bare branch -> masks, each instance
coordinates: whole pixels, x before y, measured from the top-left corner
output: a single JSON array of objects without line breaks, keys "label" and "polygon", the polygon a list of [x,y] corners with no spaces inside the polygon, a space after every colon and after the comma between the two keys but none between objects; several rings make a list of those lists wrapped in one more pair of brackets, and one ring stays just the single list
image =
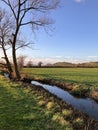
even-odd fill
[{"label": "bare branch", "polygon": [[24,5],[28,0],[24,0],[24,1],[20,3],[20,6]]},{"label": "bare branch", "polygon": [[10,0],[5,1],[7,0],[1,0],[6,3],[5,4],[9,5],[8,6],[8,8],[9,6],[16,20],[17,18],[15,12],[10,1]]},{"label": "bare branch", "polygon": [[6,5],[10,6],[9,5],[7,0],[0,0],[3,1]]},{"label": "bare branch", "polygon": [[23,44],[16,48],[17,51],[19,49],[25,47],[31,48],[28,46],[32,43],[25,43],[27,44]]}]

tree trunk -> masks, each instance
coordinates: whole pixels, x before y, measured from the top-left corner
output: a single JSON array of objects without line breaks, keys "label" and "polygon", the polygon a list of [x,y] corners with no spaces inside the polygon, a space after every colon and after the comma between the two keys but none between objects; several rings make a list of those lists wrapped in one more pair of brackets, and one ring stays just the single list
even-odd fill
[{"label": "tree trunk", "polygon": [[3,45],[2,46],[3,52],[5,57],[4,57],[6,62],[8,71],[9,71],[10,77],[12,77],[12,73],[13,71],[9,60],[7,56],[6,51]]},{"label": "tree trunk", "polygon": [[18,68],[16,55],[15,45],[13,43],[12,45],[12,51],[13,61],[14,67],[15,75],[17,79],[20,79],[20,74]]}]

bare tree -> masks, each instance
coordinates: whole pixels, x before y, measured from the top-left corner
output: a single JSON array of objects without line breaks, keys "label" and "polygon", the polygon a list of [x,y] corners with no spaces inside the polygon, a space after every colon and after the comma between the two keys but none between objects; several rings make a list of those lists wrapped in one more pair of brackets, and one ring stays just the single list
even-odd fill
[{"label": "bare tree", "polygon": [[0,49],[2,49],[4,57],[1,57],[5,60],[6,64],[4,64],[4,68],[5,66],[8,70],[11,76],[12,70],[11,64],[7,55],[7,51],[9,47],[9,39],[11,35],[11,32],[12,24],[10,20],[10,18],[7,13],[6,11],[1,9],[0,12]]},{"label": "bare tree", "polygon": [[39,62],[38,63],[38,67],[41,67],[43,63],[41,61]]},{"label": "bare tree", "polygon": [[20,71],[22,68],[23,68],[26,56],[19,56],[18,59],[18,67]]},{"label": "bare tree", "polygon": [[16,54],[16,45],[19,32],[23,26],[30,25],[31,25],[33,30],[36,29],[38,29],[38,27],[44,27],[51,24],[52,22],[52,20],[48,18],[45,17],[46,14],[50,12],[48,11],[54,10],[57,6],[60,0],[0,0],[3,2],[9,7],[10,11],[11,12],[13,17],[13,21],[15,21],[15,29],[12,35],[13,37],[13,39],[10,39],[10,41],[12,45],[12,52],[14,67],[17,80],[18,79],[20,79],[20,74],[18,68]]},{"label": "bare tree", "polygon": [[26,67],[30,68],[31,67],[33,66],[33,62],[30,60],[29,60],[26,65]]}]

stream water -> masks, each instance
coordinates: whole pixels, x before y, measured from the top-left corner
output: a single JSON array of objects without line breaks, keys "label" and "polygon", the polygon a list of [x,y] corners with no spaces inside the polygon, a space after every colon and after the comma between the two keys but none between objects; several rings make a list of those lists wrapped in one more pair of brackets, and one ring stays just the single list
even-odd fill
[{"label": "stream water", "polygon": [[66,91],[56,86],[49,85],[40,83],[36,81],[32,81],[31,83],[35,85],[39,85],[43,87],[43,88],[47,90],[51,93],[55,95],[64,101],[70,104],[75,108],[83,112],[84,113],[85,113],[89,116],[96,120],[98,120],[98,103],[97,103],[93,100],[89,98],[77,98],[73,96]]}]

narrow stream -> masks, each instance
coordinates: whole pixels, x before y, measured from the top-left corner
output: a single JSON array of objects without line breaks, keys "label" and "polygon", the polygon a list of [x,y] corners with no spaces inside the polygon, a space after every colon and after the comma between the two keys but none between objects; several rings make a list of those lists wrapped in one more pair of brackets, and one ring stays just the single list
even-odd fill
[{"label": "narrow stream", "polygon": [[40,83],[36,81],[32,81],[31,83],[35,85],[39,85],[46,89],[47,90],[51,93],[62,99],[64,101],[70,104],[75,108],[83,112],[84,113],[85,113],[89,116],[96,120],[98,120],[98,104],[93,100],[89,98],[77,98],[73,96],[66,91],[60,88],[59,88],[56,86],[49,85]]}]

